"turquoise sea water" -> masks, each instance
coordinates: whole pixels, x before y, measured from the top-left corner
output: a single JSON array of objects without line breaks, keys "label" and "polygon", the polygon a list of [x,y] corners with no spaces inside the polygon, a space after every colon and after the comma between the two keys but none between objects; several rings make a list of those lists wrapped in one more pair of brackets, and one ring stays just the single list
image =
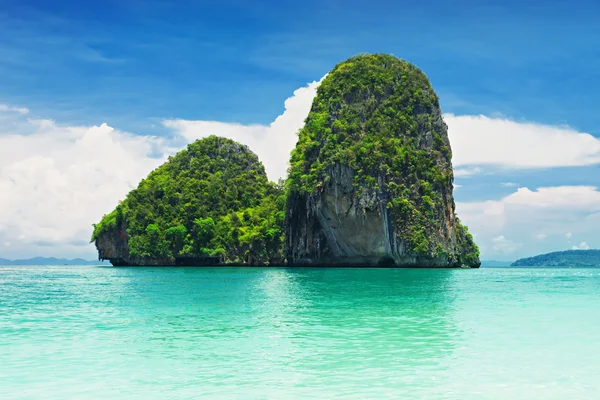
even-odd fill
[{"label": "turquoise sea water", "polygon": [[195,268],[121,268],[87,267],[0,267],[0,399],[190,399],[203,398],[276,399],[299,398],[520,399],[600,399],[600,269],[504,269],[452,270]]}]

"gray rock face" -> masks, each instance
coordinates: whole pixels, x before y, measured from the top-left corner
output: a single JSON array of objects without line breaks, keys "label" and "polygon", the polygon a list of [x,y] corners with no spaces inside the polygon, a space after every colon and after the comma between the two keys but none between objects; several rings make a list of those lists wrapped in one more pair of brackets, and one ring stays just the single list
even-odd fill
[{"label": "gray rock face", "polygon": [[167,258],[153,257],[134,257],[130,255],[126,228],[122,226],[117,229],[99,236],[95,242],[95,245],[98,251],[98,256],[99,260],[109,260],[113,266],[186,266],[221,265],[221,260],[217,257],[176,257],[171,259]]},{"label": "gray rock face", "polygon": [[[329,171],[330,180],[317,195],[301,195],[296,193],[288,203],[286,231],[286,253],[290,265],[352,266],[374,267],[379,266],[432,267],[456,267],[467,266],[461,260],[443,255],[439,257],[420,257],[414,253],[408,244],[395,235],[387,205],[388,200],[385,191],[369,192],[364,190],[362,195],[358,197],[353,184],[354,172],[347,166],[337,165]],[[450,235],[445,247],[445,253],[455,254],[458,250],[456,235]]]},{"label": "gray rock face", "polygon": [[288,219],[289,229],[287,244],[289,250],[288,259],[293,264],[308,264],[323,263],[335,265],[376,265],[386,262],[392,253],[392,245],[387,222],[387,213],[381,198],[375,192],[357,198],[353,184],[353,171],[348,167],[338,165],[330,171],[331,181],[318,196],[298,196],[291,201],[288,210]]},{"label": "gray rock face", "polygon": [[95,245],[98,251],[98,258],[101,260],[109,260],[113,266],[135,266],[139,265],[154,266],[158,266],[175,265],[174,260],[155,258],[144,258],[132,257],[129,252],[128,240],[128,236],[126,231],[126,227],[122,226],[118,228],[99,236],[95,242]]},{"label": "gray rock face", "polygon": [[116,266],[131,265],[133,260],[130,260],[127,234],[125,229],[120,229],[118,230],[114,230],[108,234],[101,235],[96,239],[95,244],[98,251],[98,256],[99,260],[110,260],[111,264]]}]

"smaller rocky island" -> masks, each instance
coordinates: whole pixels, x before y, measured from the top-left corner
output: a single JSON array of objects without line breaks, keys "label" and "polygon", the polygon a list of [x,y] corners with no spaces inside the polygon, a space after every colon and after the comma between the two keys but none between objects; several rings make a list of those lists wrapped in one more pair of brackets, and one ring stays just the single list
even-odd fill
[{"label": "smaller rocky island", "polygon": [[282,264],[283,227],[285,198],[281,187],[268,181],[263,165],[248,147],[221,137],[211,136],[192,143],[151,173],[110,213],[104,216],[100,222],[94,225],[92,240],[98,249],[99,259],[108,260],[115,266],[144,265],[259,265]]},{"label": "smaller rocky island", "polygon": [[595,267],[600,267],[600,250],[567,250],[538,255],[533,257],[520,259],[512,263],[511,266],[532,267],[578,267],[582,268]]}]

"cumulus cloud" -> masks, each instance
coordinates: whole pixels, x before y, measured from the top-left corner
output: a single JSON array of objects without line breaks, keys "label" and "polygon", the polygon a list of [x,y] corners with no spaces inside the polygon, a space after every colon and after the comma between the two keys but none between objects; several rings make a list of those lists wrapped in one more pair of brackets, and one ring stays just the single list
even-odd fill
[{"label": "cumulus cloud", "polygon": [[589,250],[590,248],[590,247],[586,242],[582,242],[577,246],[573,246],[572,249],[575,250]]},{"label": "cumulus cloud", "polygon": [[0,112],[15,113],[22,115],[28,114],[29,113],[29,109],[21,107],[17,107],[9,106],[5,104],[0,104]]},{"label": "cumulus cloud", "polygon": [[470,165],[493,165],[514,168],[541,168],[591,165],[600,163],[600,140],[587,133],[582,133],[568,127],[561,127],[525,122],[518,122],[507,119],[468,115],[458,116],[451,114],[445,114],[444,118],[449,128],[449,134],[453,152],[453,162],[455,166]]},{"label": "cumulus cloud", "polygon": [[[499,200],[492,200],[480,202],[464,202],[456,204],[461,214],[461,218],[471,220],[471,224],[485,226],[489,230],[501,231],[508,221],[507,217],[512,216],[522,218],[520,222],[524,224],[531,222],[539,223],[542,218],[548,223],[557,220],[562,220],[565,215],[575,213],[590,217],[600,210],[600,193],[594,186],[559,186],[557,187],[543,187],[533,191],[526,187],[520,188],[515,192]],[[541,226],[537,224],[531,227],[539,230]],[[567,233],[567,238],[571,237],[573,233]],[[564,232],[564,226],[561,226],[562,232]]]},{"label": "cumulus cloud", "polygon": [[512,253],[521,246],[521,243],[516,243],[506,238],[502,235],[492,238],[492,247],[495,252],[499,254],[508,254]]},{"label": "cumulus cloud", "polygon": [[263,163],[268,176],[271,180],[275,181],[286,176],[290,152],[296,144],[297,138],[296,133],[304,125],[304,121],[309,113],[312,102],[321,79],[296,90],[293,95],[284,102],[285,110],[283,114],[279,116],[269,125],[246,125],[213,121],[166,120],[162,123],[167,127],[173,129],[177,135],[181,135],[190,142],[197,139],[212,135],[224,136],[249,146],[258,156]]},{"label": "cumulus cloud", "polygon": [[454,170],[454,176],[457,177],[467,177],[478,174],[483,171],[482,170],[482,169],[478,167],[475,167],[471,168],[458,168]]},{"label": "cumulus cloud", "polygon": [[162,138],[138,136],[116,130],[106,124],[88,127],[61,126],[51,121],[27,120],[17,118],[12,120],[11,129],[0,128],[0,224],[0,238],[6,247],[1,251],[2,256],[59,255],[63,254],[92,255],[91,247],[86,244],[92,229],[91,224],[98,221],[104,213],[108,212],[154,168],[163,162],[167,153],[173,152]]},{"label": "cumulus cloud", "polygon": [[[489,258],[506,254],[505,247],[498,247],[499,237],[510,237],[514,243],[528,243],[529,248],[522,246],[514,249],[534,254],[547,251],[549,245],[555,250],[564,250],[564,239],[559,238],[566,236],[568,240],[576,234],[597,234],[600,211],[600,191],[594,186],[558,186],[556,187],[544,187],[533,190],[523,187],[499,200],[493,200],[478,202],[457,202],[457,214],[471,231],[478,234],[479,243],[486,252],[483,256]],[[538,241],[530,241],[533,236]]]}]

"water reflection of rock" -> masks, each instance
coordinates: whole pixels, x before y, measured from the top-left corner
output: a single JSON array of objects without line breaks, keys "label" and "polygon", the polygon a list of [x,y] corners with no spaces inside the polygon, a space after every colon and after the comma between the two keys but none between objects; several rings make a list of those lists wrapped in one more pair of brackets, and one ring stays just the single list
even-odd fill
[{"label": "water reflection of rock", "polygon": [[256,289],[255,320],[259,338],[270,338],[261,345],[260,356],[265,364],[271,365],[273,374],[299,383],[324,385],[333,394],[337,385],[341,391],[348,378],[372,386],[374,381],[380,382],[383,387],[409,388],[414,385],[439,384],[445,375],[438,374],[439,370],[447,368],[458,340],[462,337],[453,317],[454,280],[453,275],[462,271],[389,269],[281,269],[268,271]]},{"label": "water reflection of rock", "polygon": [[[133,268],[118,270],[124,287],[118,301],[137,312],[135,320],[147,329],[136,328],[136,335],[122,337],[129,352],[135,348],[136,356],[164,360],[177,360],[177,372],[196,375],[201,382],[206,396],[225,392],[241,398],[301,398],[308,386],[323,399],[345,393],[350,380],[357,397],[389,397],[390,393],[407,396],[419,386],[442,387],[451,374],[443,373],[453,366],[453,351],[464,338],[454,317],[455,275],[471,271],[453,270],[275,268],[181,268],[159,269]],[[270,382],[268,387],[255,388],[257,382]],[[222,387],[226,382],[235,382],[235,386]]]}]

